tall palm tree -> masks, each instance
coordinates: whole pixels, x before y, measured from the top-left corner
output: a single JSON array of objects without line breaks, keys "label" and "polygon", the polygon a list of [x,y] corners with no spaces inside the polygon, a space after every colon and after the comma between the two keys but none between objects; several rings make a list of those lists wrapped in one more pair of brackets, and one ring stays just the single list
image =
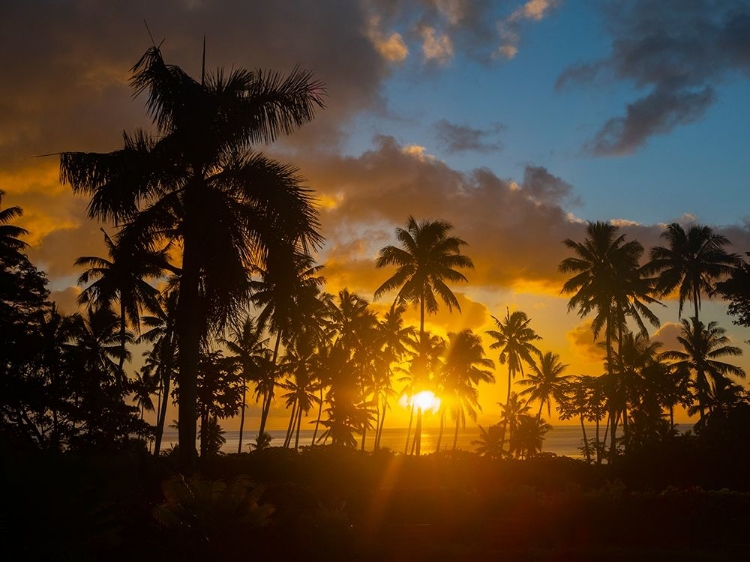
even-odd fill
[{"label": "tall palm tree", "polygon": [[[449,408],[456,423],[452,450],[456,450],[459,426],[465,427],[465,418],[467,413],[472,420],[476,421],[476,410],[481,408],[479,404],[476,386],[481,382],[494,383],[495,379],[490,369],[494,369],[494,362],[486,356],[480,337],[468,329],[457,333],[449,333],[449,344],[446,351],[445,362],[439,376],[442,383],[444,401],[449,401]],[[440,450],[446,408],[441,414],[441,425],[436,450]]]},{"label": "tall palm tree", "polygon": [[295,170],[252,151],[254,145],[275,140],[281,133],[290,133],[313,118],[316,109],[322,107],[322,84],[312,81],[309,73],[295,69],[286,79],[273,72],[253,72],[238,68],[226,73],[220,69],[196,81],[178,67],[165,63],[160,49],[154,45],[133,67],[132,84],[137,94],[148,93],[146,105],[158,133],[156,140],[141,132],[125,136],[125,148],[108,154],[68,153],[61,154],[61,179],[76,191],[92,195],[88,210],[90,217],[124,224],[123,233],[144,246],[153,248],[165,240],[182,248],[177,330],[179,354],[180,401],[179,422],[181,463],[184,470],[194,470],[197,455],[195,450],[198,364],[201,342],[211,330],[221,331],[226,318],[242,308],[249,291],[247,270],[254,265],[262,265],[269,247],[284,241],[306,248],[320,244],[317,216],[309,190],[303,188]]},{"label": "tall palm tree", "polygon": [[116,301],[119,305],[120,329],[120,343],[123,349],[120,359],[118,375],[119,384],[124,385],[125,381],[123,366],[128,321],[136,331],[140,331],[140,318],[142,310],[154,313],[159,307],[159,290],[146,281],[159,278],[167,267],[166,250],[155,252],[133,246],[120,236],[115,241],[102,229],[109,259],[91,256],[81,257],[76,260],[74,266],[88,268],[78,278],[78,285],[89,285],[78,295],[78,302],[83,305],[110,308]]},{"label": "tall palm tree", "polygon": [[[264,267],[255,266],[254,273],[260,277],[250,282],[252,293],[251,300],[260,311],[257,319],[259,328],[265,328],[276,335],[271,362],[273,366],[277,366],[280,344],[284,339],[290,340],[301,327],[315,323],[309,321],[313,311],[318,310],[319,287],[324,283],[324,278],[318,274],[324,266],[316,265],[312,257],[290,244],[277,244],[270,248]],[[267,379],[265,387],[259,432],[259,436],[264,433],[267,420],[274,397],[274,379]]]},{"label": "tall palm tree", "polygon": [[706,326],[696,317],[692,317],[689,322],[683,319],[681,335],[677,339],[683,347],[684,351],[673,350],[664,352],[661,356],[674,361],[673,366],[676,370],[684,370],[690,372],[692,376],[701,419],[705,417],[711,398],[727,381],[727,375],[731,375],[741,378],[745,378],[745,371],[740,367],[718,360],[723,357],[734,357],[742,355],[742,350],[736,346],[728,345],[730,341],[724,329],[718,326],[717,322],[713,321]]},{"label": "tall palm tree", "polygon": [[395,397],[396,393],[392,387],[392,381],[394,374],[394,366],[402,360],[408,352],[408,343],[414,339],[415,331],[412,326],[404,326],[403,314],[406,310],[406,303],[396,303],[388,310],[380,323],[381,339],[383,347],[382,351],[387,368],[381,375],[377,387],[377,398],[378,426],[376,430],[375,450],[379,448],[390,398]]},{"label": "tall palm tree", "polygon": [[652,273],[658,273],[657,289],[664,297],[678,287],[679,316],[681,316],[685,300],[692,300],[694,307],[694,317],[698,318],[701,305],[701,294],[710,296],[714,290],[714,283],[718,278],[731,273],[740,262],[739,257],[734,254],[728,254],[723,248],[731,243],[727,238],[714,232],[710,227],[696,224],[689,227],[687,232],[678,223],[671,223],[660,236],[668,242],[668,247],[659,246],[651,249],[649,269]]},{"label": "tall palm tree", "polygon": [[178,293],[172,280],[165,291],[159,295],[159,305],[154,316],[142,316],[142,321],[147,330],[139,336],[137,343],[148,342],[152,344],[152,348],[148,355],[147,364],[153,366],[158,373],[160,382],[160,401],[158,410],[154,444],[154,456],[158,457],[160,453],[170,391],[171,381],[176,378],[177,352],[176,329],[176,313],[178,298]]},{"label": "tall palm tree", "polygon": [[551,414],[551,403],[553,398],[557,403],[564,401],[564,391],[570,376],[562,374],[568,366],[561,363],[559,355],[547,351],[540,358],[538,364],[531,364],[531,368],[527,377],[518,383],[528,387],[518,394],[527,398],[527,402],[539,401],[539,408],[536,419],[540,419],[543,407],[546,403],[549,417]]},{"label": "tall palm tree", "polygon": [[479,439],[471,441],[471,444],[475,446],[475,452],[480,455],[494,460],[502,458],[504,445],[503,438],[503,430],[499,424],[492,424],[486,429],[479,425],[480,435]]},{"label": "tall palm tree", "polygon": [[[445,282],[467,282],[466,277],[456,269],[473,269],[473,261],[468,257],[461,254],[461,247],[468,245],[463,239],[448,234],[453,228],[450,222],[427,220],[418,223],[413,217],[409,215],[406,229],[396,228],[396,235],[401,247],[390,245],[380,250],[376,263],[377,269],[393,265],[397,267],[396,272],[375,291],[374,298],[376,299],[388,292],[398,289],[397,300],[412,303],[420,308],[420,342],[424,341],[425,312],[432,314],[438,311],[438,301],[435,294],[451,309],[455,306],[460,312],[460,305],[455,295]],[[416,454],[420,455],[421,445],[421,409],[417,411]]]},{"label": "tall palm tree", "polygon": [[499,360],[501,365],[508,364],[508,391],[506,400],[510,400],[512,381],[518,372],[524,377],[523,363],[534,365],[534,356],[542,355],[532,342],[542,339],[529,325],[531,320],[523,311],[515,311],[511,314],[506,308],[506,317],[502,321],[492,315],[497,328],[486,332],[496,341],[490,345],[490,349],[500,349]]},{"label": "tall palm tree", "polygon": [[242,400],[239,433],[238,454],[242,452],[242,447],[246,405],[247,386],[249,382],[257,380],[261,368],[261,362],[267,358],[269,351],[266,346],[268,339],[263,338],[263,331],[248,314],[241,325],[232,330],[231,339],[223,339],[222,342],[226,347],[231,357],[236,361],[242,381]]},{"label": "tall palm tree", "polygon": [[[565,259],[558,265],[561,272],[575,274],[563,284],[562,293],[573,294],[568,303],[568,311],[577,308],[580,316],[585,317],[593,313],[592,329],[595,340],[603,328],[605,333],[606,364],[609,376],[614,374],[613,343],[621,342],[628,316],[637,323],[641,332],[646,333],[643,316],[654,326],[659,326],[659,320],[646,305],[659,302],[651,296],[655,282],[647,277],[648,267],[638,265],[644,251],[643,246],[635,240],[625,242],[625,235],[617,233],[619,228],[608,222],[589,222],[586,229],[587,236],[582,243],[567,239],[563,242],[575,255]],[[611,452],[614,459],[618,414],[614,395],[610,402]]]}]

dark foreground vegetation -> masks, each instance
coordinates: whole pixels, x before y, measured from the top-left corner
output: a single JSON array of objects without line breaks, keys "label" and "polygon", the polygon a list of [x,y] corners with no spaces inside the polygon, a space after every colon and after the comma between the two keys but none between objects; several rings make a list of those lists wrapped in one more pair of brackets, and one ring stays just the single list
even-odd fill
[{"label": "dark foreground vegetation", "polygon": [[539,457],[526,460],[493,460],[462,451],[420,457],[397,455],[385,449],[374,454],[332,447],[314,447],[297,452],[282,448],[214,457],[201,463],[201,479],[177,476],[174,456],[155,458],[142,449],[87,455],[44,452],[4,455],[2,464],[5,486],[0,523],[0,549],[9,555],[5,560],[223,560],[248,559],[365,560],[732,560],[745,560],[750,550],[750,482],[747,478],[750,456],[745,446],[736,449],[690,437],[676,439],[670,448],[626,457],[613,465],[598,466],[563,457]]}]

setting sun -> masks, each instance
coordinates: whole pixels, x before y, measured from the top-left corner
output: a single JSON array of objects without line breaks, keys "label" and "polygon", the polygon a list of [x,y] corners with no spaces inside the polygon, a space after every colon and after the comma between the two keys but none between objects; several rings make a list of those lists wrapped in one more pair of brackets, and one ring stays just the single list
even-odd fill
[{"label": "setting sun", "polygon": [[414,406],[423,412],[430,411],[434,413],[440,409],[441,400],[431,391],[422,391],[410,397],[406,396],[403,396],[400,402],[402,406],[407,407]]}]

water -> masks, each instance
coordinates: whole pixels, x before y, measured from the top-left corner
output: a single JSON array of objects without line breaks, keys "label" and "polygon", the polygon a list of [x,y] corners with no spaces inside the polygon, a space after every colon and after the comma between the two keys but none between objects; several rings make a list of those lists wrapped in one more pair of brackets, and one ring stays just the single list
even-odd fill
[{"label": "water", "polygon": [[[560,425],[547,432],[542,451],[575,458],[582,458],[579,448],[582,444],[582,434],[580,426]],[[381,440],[381,448],[389,448],[396,452],[403,453],[406,441],[406,428],[384,428]],[[475,448],[471,442],[479,438],[479,429],[475,426],[459,431],[456,448],[472,452]],[[422,455],[435,452],[439,429],[423,429],[421,447]],[[226,431],[224,435],[226,442],[222,448],[224,453],[236,453],[239,440],[239,431]],[[283,446],[286,430],[272,430],[267,432],[272,436],[271,446]],[[453,430],[445,430],[441,446],[443,450],[452,448],[454,435]],[[177,431],[167,429],[164,434],[165,447],[177,444]],[[243,451],[250,451],[246,444],[255,440],[257,430],[246,430],[243,436]],[[299,446],[307,446],[311,444],[313,430],[301,430]],[[366,450],[372,450],[374,433],[370,432],[366,441]],[[588,439],[595,435],[595,427],[586,427]],[[604,429],[602,426],[602,438]]]}]

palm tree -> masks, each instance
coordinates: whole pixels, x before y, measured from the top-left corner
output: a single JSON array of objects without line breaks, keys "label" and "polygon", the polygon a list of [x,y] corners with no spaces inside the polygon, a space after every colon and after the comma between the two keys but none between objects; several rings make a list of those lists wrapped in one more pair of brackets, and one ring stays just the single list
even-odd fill
[{"label": "palm tree", "polygon": [[136,378],[131,383],[131,389],[133,393],[136,404],[140,411],[140,417],[143,421],[145,411],[154,411],[155,408],[152,396],[158,391],[159,383],[158,377],[151,375],[148,369],[143,368],[136,374]]},{"label": "palm tree", "polygon": [[[279,244],[271,247],[267,257],[265,267],[255,267],[254,272],[261,278],[251,281],[252,303],[261,310],[257,320],[259,329],[266,328],[277,335],[270,364],[275,367],[278,361],[280,345],[283,339],[289,340],[294,336],[294,332],[304,326],[315,323],[310,321],[311,312],[319,308],[318,303],[319,288],[324,282],[324,278],[318,275],[324,266],[316,265],[312,257],[297,250],[293,245]],[[278,373],[264,384],[263,405],[259,430],[259,435],[263,435],[274,396],[274,379]]]},{"label": "palm tree", "polygon": [[[568,303],[568,311],[577,308],[580,316],[585,317],[595,312],[592,327],[595,340],[603,327],[605,332],[606,363],[609,375],[614,375],[613,342],[621,342],[627,317],[631,318],[638,324],[640,332],[647,333],[642,316],[655,326],[659,326],[659,320],[645,305],[659,302],[651,296],[654,281],[646,276],[649,267],[638,265],[644,250],[638,241],[625,241],[625,235],[618,235],[618,228],[608,222],[589,222],[586,229],[587,237],[582,243],[567,239],[563,242],[575,255],[560,262],[560,272],[574,274],[563,286],[562,293],[573,294]],[[618,412],[613,395],[610,402],[611,452],[614,457]]]},{"label": "palm tree", "polygon": [[271,246],[285,241],[306,248],[320,244],[317,217],[309,190],[303,188],[295,170],[252,151],[254,144],[274,141],[281,133],[290,133],[313,118],[316,108],[322,107],[322,84],[312,81],[309,73],[296,69],[285,79],[272,72],[252,72],[239,68],[227,73],[220,69],[196,81],[178,67],[166,64],[158,47],[149,48],[134,67],[131,82],[137,94],[148,92],[146,105],[159,136],[154,140],[142,132],[124,136],[124,148],[108,154],[68,153],[61,154],[61,179],[76,191],[92,195],[88,210],[91,217],[123,224],[124,235],[150,249],[162,242],[176,242],[182,248],[177,330],[180,386],[179,435],[182,469],[193,471],[197,457],[195,452],[198,364],[201,342],[211,330],[220,332],[227,318],[242,308],[249,292],[247,269],[254,265],[262,265]]},{"label": "palm tree", "polygon": [[658,274],[657,288],[661,295],[665,296],[679,287],[679,315],[681,316],[685,300],[692,300],[694,307],[694,316],[698,319],[701,303],[701,294],[711,295],[714,290],[714,281],[723,276],[731,273],[740,262],[738,256],[726,252],[723,247],[731,243],[724,236],[717,234],[708,226],[692,225],[686,232],[681,225],[672,222],[660,236],[668,241],[669,247],[656,247],[651,249],[649,271]]},{"label": "palm tree", "polygon": [[397,396],[392,387],[392,381],[394,374],[394,364],[399,363],[408,353],[407,344],[414,339],[415,331],[413,327],[404,325],[403,315],[406,310],[406,303],[395,303],[392,307],[388,310],[380,324],[381,339],[383,347],[384,360],[387,364],[387,369],[381,374],[381,378],[377,382],[376,394],[378,399],[377,403],[378,421],[376,432],[375,449],[379,448],[385,421],[386,414],[389,407],[389,398]]},{"label": "palm tree", "polygon": [[553,398],[557,403],[564,401],[564,390],[570,377],[562,374],[568,365],[562,364],[559,355],[548,352],[541,356],[538,364],[531,364],[531,370],[527,377],[518,383],[528,387],[518,394],[527,398],[527,402],[539,401],[539,409],[537,415],[538,420],[541,416],[543,406],[547,403],[548,416],[551,416],[551,402]]},{"label": "palm tree", "polygon": [[[501,407],[501,413],[500,422],[503,428],[503,434],[502,439],[510,444],[514,433],[519,426],[521,417],[527,415],[530,410],[529,406],[520,400],[518,394],[513,391],[505,404],[498,403]],[[509,444],[509,449],[508,453],[511,454],[512,450]]]},{"label": "palm tree", "polygon": [[252,318],[248,315],[237,329],[232,330],[232,340],[223,339],[222,342],[226,347],[232,358],[236,361],[242,380],[242,400],[239,433],[238,454],[242,452],[242,447],[246,405],[247,386],[249,381],[257,381],[262,367],[261,362],[268,358],[269,352],[266,346],[268,339],[263,339],[263,331],[257,326]]},{"label": "palm tree", "polygon": [[506,308],[506,316],[503,322],[492,316],[498,330],[491,330],[486,332],[496,341],[490,345],[490,349],[500,349],[499,360],[501,365],[508,364],[508,391],[506,400],[510,400],[512,381],[518,372],[524,377],[523,363],[534,365],[534,359],[532,354],[537,356],[542,355],[532,342],[542,339],[529,325],[531,321],[523,311],[515,311],[511,314]]},{"label": "palm tree", "polygon": [[[465,417],[467,413],[472,420],[476,421],[476,410],[480,409],[476,386],[479,382],[494,383],[494,377],[490,369],[494,369],[494,362],[490,359],[486,358],[481,338],[468,329],[457,333],[449,333],[449,345],[446,352],[445,362],[439,376],[442,383],[443,393],[443,399],[450,401],[449,409],[456,422],[453,445],[453,450],[456,450],[459,429],[459,425],[465,428]],[[446,409],[444,408],[441,417],[441,425],[437,443],[436,452],[440,450]]]},{"label": "palm tree", "polygon": [[509,447],[510,451],[522,459],[527,458],[539,452],[541,452],[545,434],[553,427],[546,423],[543,419],[528,415],[520,415],[518,419],[518,424],[513,434]]},{"label": "palm tree", "polygon": [[[86,316],[74,315],[71,319],[71,333],[72,339],[68,345],[69,348],[74,348],[86,371],[85,375],[99,377],[101,383],[110,385],[116,383],[119,372],[118,362],[124,352],[120,342],[121,335],[119,327],[119,318],[111,309],[105,308],[87,310]],[[132,336],[131,332],[126,332],[126,342],[132,342]]]},{"label": "palm tree", "polygon": [[677,371],[689,371],[692,375],[701,421],[705,416],[705,411],[708,406],[712,396],[727,382],[727,374],[742,378],[746,377],[743,368],[718,360],[727,356],[734,357],[742,355],[742,349],[729,345],[729,338],[725,335],[726,331],[719,326],[714,320],[705,326],[697,317],[692,317],[689,322],[683,319],[681,335],[677,339],[683,347],[684,351],[673,350],[664,352],[661,357],[675,361],[672,365]]},{"label": "palm tree", "polygon": [[493,460],[500,459],[503,453],[504,443],[503,436],[504,432],[502,428],[499,424],[493,424],[486,429],[479,425],[480,435],[480,439],[473,440],[471,444],[475,446],[475,451],[481,456],[485,456]]},{"label": "palm tree", "polygon": [[123,352],[120,357],[118,374],[119,384],[124,385],[125,381],[123,366],[128,321],[137,332],[140,328],[140,316],[143,309],[153,313],[159,308],[159,291],[145,280],[159,278],[167,267],[166,251],[153,252],[132,246],[120,236],[115,241],[102,229],[109,259],[90,256],[77,258],[74,266],[88,268],[78,278],[78,285],[89,285],[78,295],[78,302],[83,305],[110,308],[116,300],[119,305],[120,327],[120,342]]},{"label": "palm tree", "polygon": [[291,408],[290,422],[284,445],[286,448],[290,445],[292,436],[295,435],[295,451],[298,447],[302,416],[307,414],[318,400],[314,393],[318,389],[314,374],[318,355],[314,339],[308,331],[302,331],[287,349],[282,365],[282,369],[291,376],[280,386],[288,391],[284,396],[287,408]]},{"label": "palm tree", "polygon": [[[449,222],[426,220],[418,223],[411,215],[407,220],[407,229],[397,228],[396,235],[401,247],[389,245],[381,249],[375,267],[380,268],[393,265],[397,267],[396,272],[375,290],[374,299],[398,288],[397,301],[408,302],[420,307],[420,342],[424,341],[424,332],[425,312],[432,314],[437,312],[438,308],[436,293],[451,311],[454,306],[460,311],[460,306],[456,297],[444,281],[467,282],[466,278],[457,268],[473,269],[473,261],[468,257],[461,254],[461,247],[468,245],[464,240],[447,234],[454,228]],[[417,411],[416,455],[420,455],[421,445],[421,409]]]},{"label": "palm tree", "polygon": [[172,280],[164,292],[158,297],[159,305],[155,315],[142,317],[142,322],[148,329],[138,337],[137,343],[148,342],[152,343],[152,348],[148,355],[147,364],[152,365],[157,370],[160,383],[160,399],[154,443],[154,456],[158,457],[160,453],[171,382],[176,377],[177,353],[176,331],[175,327],[178,293]]},{"label": "palm tree", "polygon": [[[20,236],[28,235],[28,231],[20,227],[9,224],[10,221],[23,215],[22,209],[17,206],[0,209],[0,259],[6,260],[10,257],[18,255],[19,252],[27,247],[26,243],[19,239]],[[2,201],[6,191],[0,190],[0,205]]]}]

